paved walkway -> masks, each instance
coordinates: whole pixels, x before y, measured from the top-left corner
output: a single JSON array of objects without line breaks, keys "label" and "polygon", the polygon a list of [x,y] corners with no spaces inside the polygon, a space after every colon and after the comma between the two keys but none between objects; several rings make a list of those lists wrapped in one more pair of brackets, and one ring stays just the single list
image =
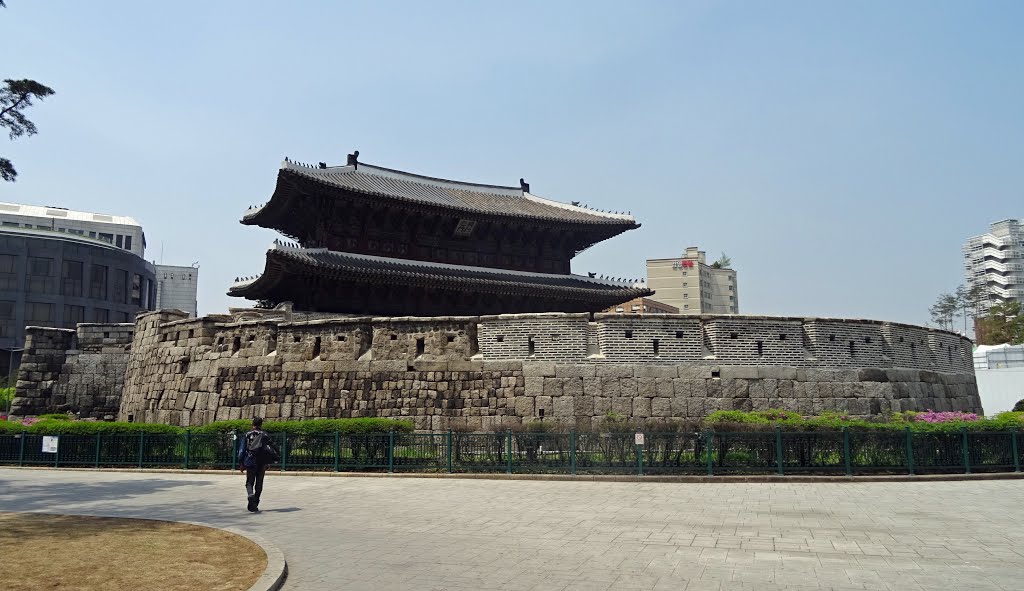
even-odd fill
[{"label": "paved walkway", "polygon": [[284,550],[290,571],[285,590],[490,589],[528,590],[605,589],[681,590],[718,589],[1021,589],[1024,572],[1024,481],[709,484],[515,481],[390,478],[334,478],[268,475],[261,514],[246,513],[242,475],[46,471],[0,469],[0,511],[34,511],[203,521],[256,533]]}]

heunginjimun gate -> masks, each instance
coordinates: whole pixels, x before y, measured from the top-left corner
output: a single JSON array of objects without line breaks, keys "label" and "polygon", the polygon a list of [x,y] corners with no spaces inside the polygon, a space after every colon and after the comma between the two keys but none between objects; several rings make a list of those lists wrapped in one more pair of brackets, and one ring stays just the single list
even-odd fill
[{"label": "heunginjimun gate", "polygon": [[291,301],[297,310],[376,315],[468,315],[537,312],[578,312],[597,311],[653,292],[635,283],[570,274],[571,257],[599,242],[640,226],[631,215],[605,212],[537,197],[529,192],[529,185],[521,180],[519,187],[484,185],[428,177],[361,163],[354,153],[345,166],[307,165],[285,160],[278,173],[276,189],[267,204],[249,209],[241,223],[274,229],[295,241],[294,245],[277,240],[267,253],[264,273],[254,278],[235,282],[227,294],[259,301],[263,306]]}]

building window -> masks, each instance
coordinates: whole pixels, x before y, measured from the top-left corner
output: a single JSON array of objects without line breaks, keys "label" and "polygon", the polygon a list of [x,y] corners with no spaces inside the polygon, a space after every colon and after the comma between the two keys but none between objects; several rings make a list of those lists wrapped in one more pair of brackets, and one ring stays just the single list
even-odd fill
[{"label": "building window", "polygon": [[91,268],[90,293],[90,297],[96,299],[101,299],[105,300],[107,298],[108,284],[108,267],[100,265],[93,264]]},{"label": "building window", "polygon": [[56,283],[53,276],[53,259],[40,257],[28,257],[28,293],[56,293]]},{"label": "building window", "polygon": [[17,261],[17,255],[0,255],[0,290],[18,290]]},{"label": "building window", "polygon": [[78,261],[65,260],[63,263],[62,277],[63,283],[63,295],[68,296],[81,297],[83,292],[83,263]]},{"label": "building window", "polygon": [[27,325],[44,326],[52,326],[54,322],[54,304],[50,303],[44,303],[26,302],[25,315],[25,320]]},{"label": "building window", "polygon": [[15,308],[16,302],[12,301],[0,301],[0,337],[9,337],[16,336],[15,323]]},{"label": "building window", "polygon": [[89,231],[88,234],[90,238],[96,238],[96,234],[97,235],[95,231]]},{"label": "building window", "polygon": [[99,233],[98,236],[99,239],[109,243],[113,244],[114,236],[113,234],[105,233]]},{"label": "building window", "polygon": [[127,234],[124,238],[124,248],[127,250],[131,250],[132,244],[132,236],[128,235]]},{"label": "building window", "polygon": [[137,274],[132,274],[131,294],[130,292],[131,300],[131,304],[142,307],[142,280],[141,276]]},{"label": "building window", "polygon": [[688,304],[684,304],[684,310],[689,309],[689,305]]},{"label": "building window", "polygon": [[6,227],[19,227],[19,223],[5,221],[1,223],[3,224],[2,225]]},{"label": "building window", "polygon": [[120,269],[115,269],[112,273],[111,287],[110,292],[110,300],[121,304],[128,303],[128,272]]},{"label": "building window", "polygon": [[95,308],[93,311],[93,322],[102,323],[109,323],[109,311],[105,309],[99,308]]},{"label": "building window", "polygon": [[85,322],[85,310],[84,306],[66,305],[64,307],[64,326],[68,328],[75,328],[77,324]]}]

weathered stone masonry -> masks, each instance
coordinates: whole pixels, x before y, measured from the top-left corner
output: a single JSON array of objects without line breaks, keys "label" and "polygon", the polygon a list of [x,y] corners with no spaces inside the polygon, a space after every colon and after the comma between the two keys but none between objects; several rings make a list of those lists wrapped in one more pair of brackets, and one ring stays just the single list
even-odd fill
[{"label": "weathered stone masonry", "polygon": [[864,416],[892,410],[981,410],[973,372],[970,341],[952,333],[899,324],[857,320],[724,316],[625,317],[614,315],[552,314],[418,318],[337,318],[292,323],[278,319],[237,321],[232,315],[187,319],[174,312],[164,311],[140,315],[128,365],[119,418],[187,425],[259,415],[271,418],[382,416],[411,418],[419,429],[443,429],[459,426],[477,430],[511,426],[540,417],[585,427],[610,412],[640,419],[698,419],[718,409],[784,408],[806,414],[835,411]]},{"label": "weathered stone masonry", "polygon": [[86,418],[112,419],[118,414],[135,324],[79,324],[76,330],[35,327],[26,327],[26,343],[11,413],[19,416],[68,411],[75,412]]}]

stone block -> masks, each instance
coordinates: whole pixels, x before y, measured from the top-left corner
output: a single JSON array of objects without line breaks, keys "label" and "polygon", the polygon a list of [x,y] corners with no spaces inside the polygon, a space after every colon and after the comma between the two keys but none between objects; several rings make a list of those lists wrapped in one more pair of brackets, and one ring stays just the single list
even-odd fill
[{"label": "stone block", "polygon": [[749,390],[748,380],[742,379],[721,379],[723,397],[730,398],[746,398],[750,397]]},{"label": "stone block", "polygon": [[679,378],[655,378],[655,388],[656,396],[666,398],[670,398],[674,396],[674,390],[673,381]]},{"label": "stone block", "polygon": [[523,362],[522,370],[525,377],[555,377],[555,364],[552,362]]},{"label": "stone block", "polygon": [[673,365],[649,364],[636,364],[634,367],[634,375],[638,378],[674,378],[678,377],[678,371],[677,366]]},{"label": "stone block", "polygon": [[592,377],[596,376],[596,367],[592,364],[555,364],[555,377],[575,378]]},{"label": "stone block", "polygon": [[561,378],[544,378],[543,395],[551,397],[560,397],[563,393],[565,379]]},{"label": "stone block", "polygon": [[600,377],[619,378],[627,378],[634,377],[634,367],[630,364],[604,363],[596,365],[596,376]]},{"label": "stone block", "polygon": [[617,397],[621,395],[621,389],[620,378],[608,377],[600,378],[601,382],[601,391],[604,396],[611,397]]},{"label": "stone block", "polygon": [[754,366],[723,366],[720,371],[720,376],[723,380],[734,379],[741,379],[745,380],[758,378],[758,367]]},{"label": "stone block", "polygon": [[534,409],[535,413],[539,416],[542,409],[545,411],[545,415],[549,416],[553,414],[553,399],[549,396],[537,396],[535,399]]},{"label": "stone block", "polygon": [[516,415],[526,418],[534,418],[536,414],[534,404],[536,398],[530,397],[516,397],[514,406]]},{"label": "stone block", "polygon": [[632,400],[632,416],[636,418],[651,418],[651,398],[637,397]]},{"label": "stone block", "polygon": [[761,379],[789,380],[793,380],[797,379],[797,367],[792,367],[757,366],[757,377]]},{"label": "stone block", "polygon": [[654,417],[665,417],[665,418],[673,416],[672,407],[672,399],[668,398],[656,397],[651,400],[651,415]]},{"label": "stone block", "polygon": [[584,392],[582,378],[565,378],[563,385],[563,396],[583,396]]},{"label": "stone block", "polygon": [[532,376],[525,378],[525,394],[528,396],[539,396],[544,394],[544,390],[543,392],[545,377],[536,377]]},{"label": "stone block", "polygon": [[655,378],[636,378],[638,396],[652,398],[657,395],[656,384]]},{"label": "stone block", "polygon": [[554,407],[554,416],[557,418],[565,418],[574,416],[574,409],[575,402],[573,397],[565,396],[561,396],[553,399]]},{"label": "stone block", "polygon": [[611,412],[626,417],[631,416],[633,411],[632,407],[633,399],[625,397],[611,398]]}]

